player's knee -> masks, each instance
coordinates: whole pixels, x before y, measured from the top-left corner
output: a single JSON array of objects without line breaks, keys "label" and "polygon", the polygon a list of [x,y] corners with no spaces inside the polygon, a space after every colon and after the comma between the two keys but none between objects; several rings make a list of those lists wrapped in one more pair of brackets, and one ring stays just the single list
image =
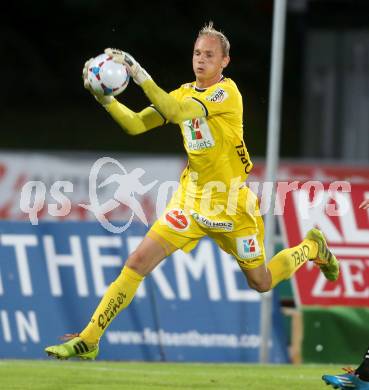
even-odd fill
[{"label": "player's knee", "polygon": [[134,271],[140,274],[144,274],[146,270],[145,269],[145,259],[144,255],[141,250],[136,250],[130,254],[125,265]]},{"label": "player's knee", "polygon": [[270,282],[266,280],[248,280],[249,287],[261,293],[269,291],[271,286],[270,287]]}]

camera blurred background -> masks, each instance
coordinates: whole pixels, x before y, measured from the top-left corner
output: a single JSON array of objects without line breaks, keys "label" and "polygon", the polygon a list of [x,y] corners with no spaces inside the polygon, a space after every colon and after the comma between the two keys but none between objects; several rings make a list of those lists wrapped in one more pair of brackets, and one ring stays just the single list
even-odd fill
[{"label": "camera blurred background", "polygon": [[[7,3],[3,8],[1,28],[2,70],[2,147],[11,149],[143,151],[166,154],[183,153],[179,132],[172,126],[142,136],[139,142],[123,133],[96,104],[84,89],[81,80],[81,70],[86,60],[100,53],[107,47],[117,47],[130,52],[150,73],[160,86],[169,91],[193,79],[191,60],[193,44],[199,29],[210,20],[227,35],[231,43],[231,63],[225,74],[235,80],[244,98],[245,139],[252,156],[265,156],[270,64],[273,0],[259,0],[219,2],[163,1],[159,5],[154,2],[147,3],[115,1],[77,0],[56,2],[52,8],[47,1]],[[367,161],[369,152],[368,125],[368,21],[369,5],[367,1],[343,0],[293,0],[288,2],[285,48],[281,156],[286,157],[313,158],[331,158],[354,161]],[[120,99],[137,111],[149,104],[141,90],[132,83]],[[321,140],[318,145],[314,142],[318,135]]]}]

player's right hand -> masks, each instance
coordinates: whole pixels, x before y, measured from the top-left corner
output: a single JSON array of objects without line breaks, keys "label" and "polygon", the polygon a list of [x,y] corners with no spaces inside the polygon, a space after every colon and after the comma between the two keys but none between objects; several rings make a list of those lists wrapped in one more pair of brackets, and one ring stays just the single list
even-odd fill
[{"label": "player's right hand", "polygon": [[88,81],[88,70],[89,66],[93,59],[94,58],[90,58],[89,60],[85,62],[82,73],[82,77],[85,89],[90,90],[88,91],[92,92],[90,85]]},{"label": "player's right hand", "polygon": [[95,58],[90,58],[89,60],[85,62],[82,73],[82,77],[85,90],[86,89],[92,94],[99,103],[103,105],[107,105],[111,103],[112,102],[114,98],[111,96],[97,95],[92,89],[88,80],[88,69],[90,64],[93,60]]},{"label": "player's right hand", "polygon": [[145,81],[152,78],[141,65],[128,53],[118,49],[106,48],[103,52],[113,58],[113,61],[121,64],[125,65],[129,73],[133,79],[136,84],[141,85]]},{"label": "player's right hand", "polygon": [[359,208],[364,209],[368,209],[369,207],[369,199],[364,200],[360,205]]}]

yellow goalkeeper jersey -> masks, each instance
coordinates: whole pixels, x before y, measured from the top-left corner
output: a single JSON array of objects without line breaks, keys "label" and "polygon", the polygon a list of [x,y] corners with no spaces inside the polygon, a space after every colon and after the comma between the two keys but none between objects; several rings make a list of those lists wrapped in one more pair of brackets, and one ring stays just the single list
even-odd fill
[{"label": "yellow goalkeeper jersey", "polygon": [[228,197],[228,193],[232,186],[237,185],[245,181],[253,165],[243,140],[243,110],[242,97],[235,83],[230,78],[222,78],[219,82],[206,89],[197,88],[195,82],[185,84],[170,93],[178,102],[187,99],[192,99],[202,106],[205,113],[204,117],[188,120],[180,124],[185,148],[188,155],[188,164],[181,176],[180,183],[183,191],[182,196],[193,197],[195,201],[194,208],[198,210],[200,199],[208,196],[218,204],[226,204]]}]

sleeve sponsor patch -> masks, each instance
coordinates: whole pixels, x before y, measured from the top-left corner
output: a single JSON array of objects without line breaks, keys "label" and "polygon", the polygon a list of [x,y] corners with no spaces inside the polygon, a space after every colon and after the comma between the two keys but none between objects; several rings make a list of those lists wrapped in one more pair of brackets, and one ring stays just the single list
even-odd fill
[{"label": "sleeve sponsor patch", "polygon": [[229,96],[227,92],[223,89],[219,87],[213,92],[213,93],[206,97],[206,100],[211,102],[220,103],[226,100]]}]

